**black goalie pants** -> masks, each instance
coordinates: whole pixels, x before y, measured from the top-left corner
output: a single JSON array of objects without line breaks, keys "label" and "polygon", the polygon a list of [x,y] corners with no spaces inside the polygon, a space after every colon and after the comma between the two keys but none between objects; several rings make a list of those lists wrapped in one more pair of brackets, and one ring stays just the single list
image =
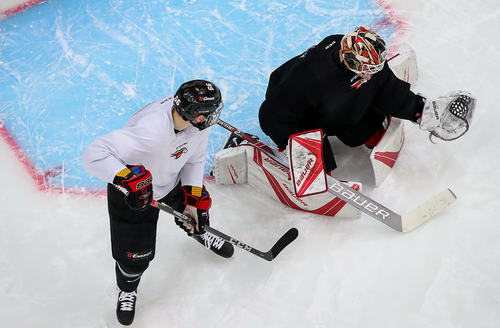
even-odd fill
[{"label": "black goalie pants", "polygon": [[[342,128],[336,128],[331,131],[324,129],[324,133],[328,136],[336,136],[341,142],[350,147],[356,147],[364,144],[379,130],[386,118],[386,114],[379,110],[373,106],[369,106],[360,121],[353,126]],[[337,166],[334,155],[328,140],[325,139],[323,143],[323,150],[325,165],[325,171],[329,172],[335,169]]]},{"label": "black goalie pants", "polygon": [[[108,210],[110,221],[112,255],[116,262],[116,271],[118,287],[122,290],[129,292],[137,289],[142,273],[149,267],[149,262],[153,260],[155,255],[155,251],[157,228],[157,224],[159,216],[159,209],[150,206],[143,210],[132,210],[125,202],[124,194],[111,184],[108,184],[107,190],[108,202]],[[161,201],[177,210],[182,210],[180,183],[166,196]]]}]

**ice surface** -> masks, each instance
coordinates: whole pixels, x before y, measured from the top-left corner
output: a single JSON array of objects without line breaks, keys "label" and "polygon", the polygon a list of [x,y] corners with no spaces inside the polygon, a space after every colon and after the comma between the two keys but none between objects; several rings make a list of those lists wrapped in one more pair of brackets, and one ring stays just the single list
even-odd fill
[{"label": "ice surface", "polygon": [[[387,19],[385,12],[371,1],[355,1],[323,3],[288,1],[282,4],[253,1],[240,3],[223,1],[200,2],[142,1],[132,3],[117,1],[76,0],[69,2],[46,2],[0,23],[3,59],[0,65],[0,95],[3,101],[1,118],[39,171],[46,172],[64,166],[64,174],[54,176],[47,181],[50,187],[69,189],[81,186],[89,188],[102,188],[102,183],[82,170],[81,155],[88,144],[97,136],[119,127],[136,111],[152,101],[172,94],[182,82],[196,78],[211,79],[222,89],[226,106],[222,118],[248,132],[258,135],[257,111],[263,99],[269,73],[283,61],[304,51],[310,46],[335,31],[343,33],[360,24],[377,24]],[[214,127],[208,152],[208,163],[212,162],[213,154],[220,149],[227,134],[222,128]],[[380,33],[389,38],[394,34],[395,24],[380,25]]]},{"label": "ice surface", "polygon": [[[157,256],[145,274],[139,290],[138,312],[133,327],[321,327],[411,327],[498,327],[500,323],[500,210],[499,131],[500,112],[496,106],[500,101],[496,79],[499,75],[498,44],[500,6],[497,0],[465,1],[390,0],[382,3],[405,28],[398,44],[409,43],[417,53],[421,73],[414,89],[429,96],[443,95],[454,89],[468,90],[478,98],[477,110],[470,132],[458,141],[431,144],[425,133],[408,124],[406,142],[395,168],[381,187],[375,189],[368,159],[361,149],[348,150],[335,143],[334,147],[343,157],[337,176],[361,180],[368,195],[398,212],[406,213],[444,188],[450,188],[459,197],[456,202],[436,217],[407,234],[396,232],[366,215],[358,219],[335,219],[294,211],[268,199],[249,186],[208,186],[213,198],[212,226],[258,248],[267,251],[282,233],[294,226],[300,230],[299,238],[281,253],[275,261],[267,262],[237,249],[233,260],[218,258],[185,236],[168,215],[162,215],[158,231]],[[0,146],[2,160],[0,210],[0,326],[8,327],[120,327],[114,316],[115,299],[113,263],[110,254],[107,212],[104,198],[81,195],[40,193],[29,176],[3,140]],[[257,60],[243,68],[260,77],[249,84],[263,93],[268,72],[289,54],[278,57],[284,47],[303,50],[312,40],[266,30],[267,34],[258,36],[219,18],[215,12],[204,18],[208,25],[213,20],[228,28],[234,40],[228,47],[241,54],[240,44],[247,38],[258,44],[266,55],[262,65]],[[306,9],[326,21],[336,13],[323,1],[292,1],[298,13]],[[233,93],[239,79],[228,79],[227,74],[220,78],[229,98],[226,116],[235,111],[250,98]],[[262,5],[252,14],[250,1],[229,1],[230,5],[243,14],[242,23],[250,15],[265,15],[267,8]],[[299,14],[289,19],[303,24],[295,31],[303,35],[317,35],[315,20],[301,22]],[[182,16],[182,6],[196,1],[169,1],[169,8]],[[246,128],[253,117],[238,115],[239,120],[227,119],[232,124]],[[111,89],[129,90],[117,76]],[[268,3],[275,9],[287,6],[281,1]],[[189,76],[186,72],[176,71],[179,80]],[[135,40],[129,45],[140,53],[140,47]],[[321,32],[336,31],[336,26],[331,25]],[[8,37],[4,31],[0,31],[3,44]],[[83,75],[85,71],[76,65],[77,71]],[[117,6],[124,2],[110,1]]]}]

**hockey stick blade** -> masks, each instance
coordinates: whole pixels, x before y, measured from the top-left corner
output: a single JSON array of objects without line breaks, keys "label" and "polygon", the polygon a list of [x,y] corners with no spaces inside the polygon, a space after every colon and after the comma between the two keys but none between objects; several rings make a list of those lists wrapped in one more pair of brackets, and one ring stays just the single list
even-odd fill
[{"label": "hockey stick blade", "polygon": [[420,225],[441,211],[454,202],[457,198],[453,192],[449,189],[445,189],[439,194],[434,197],[411,212],[407,214],[402,216],[402,231],[405,232],[409,231]]},{"label": "hockey stick blade", "polygon": [[285,233],[275,244],[269,251],[263,252],[252,247],[240,241],[221,232],[216,230],[211,227],[205,227],[204,230],[211,234],[221,238],[238,247],[255,255],[268,261],[274,260],[282,250],[286,247],[298,237],[298,231],[296,228],[292,228]]},{"label": "hockey stick blade", "polygon": [[286,232],[275,244],[271,249],[271,250],[264,254],[265,258],[269,261],[277,257],[280,252],[298,237],[298,231],[296,228],[292,228]]},{"label": "hockey stick blade", "polygon": [[[298,231],[296,228],[292,228],[285,233],[275,244],[269,251],[265,252],[260,251],[252,247],[209,226],[204,227],[204,229],[207,233],[220,238],[242,249],[268,261],[272,261],[280,252],[298,237]],[[166,204],[160,203],[153,199],[151,206],[155,207],[189,223],[193,223],[194,219],[191,218],[175,210]]]}]

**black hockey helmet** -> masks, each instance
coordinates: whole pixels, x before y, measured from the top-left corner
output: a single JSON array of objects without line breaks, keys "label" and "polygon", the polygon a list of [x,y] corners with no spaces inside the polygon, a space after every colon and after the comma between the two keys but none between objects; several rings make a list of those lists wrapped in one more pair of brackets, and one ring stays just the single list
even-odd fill
[{"label": "black hockey helmet", "polygon": [[[174,107],[177,112],[184,120],[189,122],[194,126],[200,130],[207,128],[217,123],[218,119],[223,108],[223,104],[221,92],[217,86],[210,82],[205,80],[192,80],[182,84],[176,92],[174,96]],[[200,115],[206,116],[206,120],[200,123],[194,123],[194,120]]]}]

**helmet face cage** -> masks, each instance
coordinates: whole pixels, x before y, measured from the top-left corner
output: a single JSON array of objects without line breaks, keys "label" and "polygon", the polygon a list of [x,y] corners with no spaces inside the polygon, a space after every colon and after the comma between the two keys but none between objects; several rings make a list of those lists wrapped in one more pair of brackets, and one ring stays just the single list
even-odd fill
[{"label": "helmet face cage", "polygon": [[[200,130],[207,128],[217,123],[218,119],[223,108],[223,103],[221,93],[218,87],[209,81],[201,80],[194,80],[182,84],[177,91],[174,97],[174,107],[177,112],[184,120],[189,122],[194,126]],[[201,115],[205,116],[205,120],[199,123],[195,123],[194,120]]]},{"label": "helmet face cage", "polygon": [[218,107],[210,114],[204,116],[206,116],[206,120],[200,123],[192,123],[192,125],[196,127],[200,130],[202,130],[211,126],[217,124],[219,117],[224,106],[222,101],[221,101]]},{"label": "helmet face cage", "polygon": [[385,43],[381,37],[375,33],[362,27],[358,27],[354,31],[347,34],[341,39],[341,47],[342,63],[350,70],[362,77],[370,76],[382,70],[385,62],[386,61],[387,51]]}]

